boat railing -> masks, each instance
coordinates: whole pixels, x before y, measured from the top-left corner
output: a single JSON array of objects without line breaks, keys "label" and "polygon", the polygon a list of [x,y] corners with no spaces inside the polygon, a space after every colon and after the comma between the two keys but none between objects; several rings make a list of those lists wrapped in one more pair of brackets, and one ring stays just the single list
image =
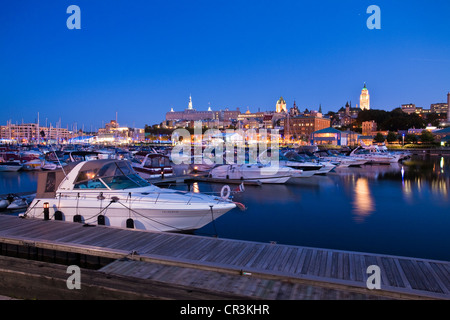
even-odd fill
[{"label": "boat railing", "polygon": [[[199,193],[187,191],[176,190],[172,193],[157,191],[134,192],[118,191],[110,194],[97,191],[62,191],[56,193],[56,199],[67,198],[72,198],[76,200],[96,199],[100,201],[121,202],[127,203],[146,202],[151,202],[155,204],[159,203],[177,203],[189,205],[192,203],[196,203],[195,198],[205,201],[206,200],[199,195],[206,195],[211,196],[211,202],[223,203],[230,200],[222,198],[220,196],[213,193],[207,193],[205,192]],[[175,194],[182,194],[186,196],[181,200],[171,196]],[[154,199],[151,198],[152,194]]]}]

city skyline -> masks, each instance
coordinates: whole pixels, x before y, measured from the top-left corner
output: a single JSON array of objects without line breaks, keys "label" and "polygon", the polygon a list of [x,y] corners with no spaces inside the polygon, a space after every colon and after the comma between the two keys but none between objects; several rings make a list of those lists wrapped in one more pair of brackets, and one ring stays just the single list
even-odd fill
[{"label": "city skyline", "polygon": [[[276,101],[282,96],[290,109],[295,100],[300,109],[322,107],[324,113],[336,111],[350,101],[355,107],[365,82],[370,92],[371,109],[391,110],[409,102],[427,108],[433,103],[445,102],[450,86],[450,42],[448,38],[450,23],[446,17],[450,4],[438,2],[410,1],[407,6],[387,1],[361,1],[356,4],[348,2],[325,1],[315,4],[292,1],[232,1],[211,3],[206,1],[159,3],[144,1],[118,1],[108,7],[100,1],[80,1],[70,2],[43,1],[36,5],[5,4],[0,14],[0,105],[2,109],[0,123],[35,122],[39,111],[41,125],[45,119],[54,126],[61,119],[63,127],[77,123],[78,128],[99,128],[118,114],[118,122],[129,127],[142,127],[160,122],[171,108],[180,111],[186,109],[190,94],[196,110],[219,109],[262,111],[275,110]],[[81,30],[70,30],[66,27],[67,7],[73,3],[81,8]],[[370,15],[365,11],[373,3],[381,8],[381,30],[367,29],[366,22]]]}]

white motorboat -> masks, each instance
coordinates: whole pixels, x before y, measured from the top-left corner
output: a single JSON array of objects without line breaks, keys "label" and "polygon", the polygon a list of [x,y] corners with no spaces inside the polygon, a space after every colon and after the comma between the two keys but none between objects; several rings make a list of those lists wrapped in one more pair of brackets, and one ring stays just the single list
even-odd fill
[{"label": "white motorboat", "polygon": [[64,163],[60,163],[55,161],[47,161],[47,159],[42,167],[42,170],[55,170],[61,168],[67,164],[63,162]]},{"label": "white motorboat", "polygon": [[349,156],[356,158],[367,160],[367,164],[385,164],[398,163],[400,159],[400,155],[395,155],[384,152],[380,152],[379,148],[375,145],[369,146],[362,145],[364,146],[359,146],[350,152]]},{"label": "white motorboat", "polygon": [[18,171],[23,168],[23,165],[18,162],[10,161],[6,161],[8,162],[0,162],[0,172],[14,172]]},{"label": "white motorboat", "polygon": [[68,164],[63,170],[49,171],[40,171],[38,179],[37,194],[23,217],[60,220],[127,228],[131,228],[156,231],[183,231],[194,230],[202,227],[221,216],[237,206],[231,200],[216,196],[159,188],[151,184],[139,176],[133,169],[129,161],[112,159],[101,159]]},{"label": "white motorboat", "polygon": [[307,178],[312,176],[322,168],[322,166],[310,165],[305,165],[305,163],[301,161],[293,160],[291,160],[287,158],[282,155],[280,155],[279,160],[279,165],[282,166],[291,168],[296,170],[297,171],[293,174],[292,178]]},{"label": "white motorboat", "polygon": [[29,160],[23,163],[22,162],[23,170],[27,171],[40,170],[41,170],[44,164],[44,161],[39,159],[35,159],[33,160]]},{"label": "white motorboat", "polygon": [[204,158],[203,155],[197,156],[195,155],[191,157],[191,163],[189,166],[190,170],[197,173],[198,172],[208,172],[217,165],[214,161],[216,159],[212,159]]},{"label": "white motorboat", "polygon": [[295,162],[295,168],[302,170],[306,174],[312,172],[312,175],[317,174],[325,174],[334,169],[335,165],[327,162],[323,163],[315,160],[310,161],[307,159],[301,156],[295,151],[289,151],[284,154],[283,158],[280,158],[280,161],[286,159],[291,162],[289,166],[293,167]]},{"label": "white motorboat", "polygon": [[170,162],[170,157],[159,153],[149,152],[137,152],[131,160],[131,164],[136,172],[144,179],[149,179],[161,177],[168,177],[173,175],[173,168]]},{"label": "white motorboat", "polygon": [[260,164],[227,164],[218,166],[212,169],[209,176],[216,179],[225,179],[246,181],[250,182],[273,183],[285,183],[296,174],[301,174],[301,171],[283,166],[272,166]]},{"label": "white motorboat", "polygon": [[25,209],[27,208],[29,203],[27,201],[25,198],[18,198],[20,199],[16,199],[10,203],[7,207],[8,210],[20,210]]},{"label": "white motorboat", "polygon": [[0,199],[0,210],[2,209],[6,209],[10,204],[10,202],[6,199]]},{"label": "white motorboat", "polygon": [[334,153],[329,150],[320,150],[313,153],[321,160],[324,161],[328,161],[335,165],[339,167],[345,167],[360,166],[366,164],[369,160],[347,156],[339,155]]},{"label": "white motorboat", "polygon": [[29,204],[35,196],[34,193],[14,194],[13,195],[12,193],[7,195],[5,199],[0,199],[0,210],[4,210],[12,212],[23,211],[27,208]]}]

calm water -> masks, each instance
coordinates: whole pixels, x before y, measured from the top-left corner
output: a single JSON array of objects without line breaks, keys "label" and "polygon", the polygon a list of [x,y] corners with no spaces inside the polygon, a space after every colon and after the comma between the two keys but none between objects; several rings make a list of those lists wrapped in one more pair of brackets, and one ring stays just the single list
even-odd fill
[{"label": "calm water", "polygon": [[[274,241],[284,244],[388,254],[450,261],[450,157],[416,157],[403,163],[387,166],[364,166],[360,168],[351,168],[339,169],[325,176],[316,176],[281,185],[246,186],[245,192],[235,195],[234,200],[246,204],[247,210],[243,211],[235,209],[195,233],[201,235],[217,235],[221,238],[227,238],[266,242]],[[0,193],[31,191],[35,190],[37,183],[37,174],[32,172],[21,172],[17,173],[0,173]],[[201,183],[196,186],[202,192],[220,192],[221,185],[212,185]]]},{"label": "calm water", "polygon": [[[244,193],[235,196],[235,201],[242,202],[249,208],[245,211],[233,210],[215,221],[215,228],[219,237],[268,242],[273,241],[284,244],[398,255],[450,261],[450,157],[415,157],[409,161],[389,166],[364,166],[360,168],[351,168],[339,169],[325,176],[317,176],[294,183],[279,185],[247,186]],[[196,233],[215,234],[214,225],[210,224]],[[199,185],[201,191],[220,190],[220,186]]]}]

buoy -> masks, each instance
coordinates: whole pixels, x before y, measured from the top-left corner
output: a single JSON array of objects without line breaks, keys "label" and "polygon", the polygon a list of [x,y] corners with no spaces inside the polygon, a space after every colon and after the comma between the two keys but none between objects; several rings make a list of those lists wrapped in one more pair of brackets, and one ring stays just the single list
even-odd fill
[{"label": "buoy", "polygon": [[221,190],[221,193],[220,194],[222,199],[228,199],[231,193],[231,190],[229,186],[228,185],[224,185]]},{"label": "buoy", "polygon": [[62,221],[63,219],[63,213],[60,211],[56,211],[54,214],[54,219],[57,220]]}]

